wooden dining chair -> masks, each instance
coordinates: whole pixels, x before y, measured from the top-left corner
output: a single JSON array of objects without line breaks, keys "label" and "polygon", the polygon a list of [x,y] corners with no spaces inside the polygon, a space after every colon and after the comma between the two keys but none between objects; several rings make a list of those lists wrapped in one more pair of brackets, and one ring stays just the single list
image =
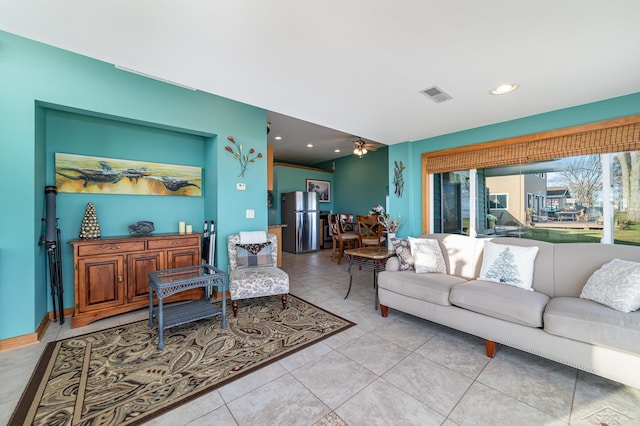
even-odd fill
[{"label": "wooden dining chair", "polygon": [[357,230],[360,247],[373,246],[382,246],[386,239],[383,234],[384,227],[379,223],[378,216],[374,215],[364,216],[359,215],[357,218]]},{"label": "wooden dining chair", "polygon": [[338,214],[342,233],[356,233],[355,229],[357,224],[354,220],[354,215],[352,214]]},{"label": "wooden dining chair", "polygon": [[345,249],[358,247],[359,242],[359,238],[357,234],[353,232],[343,232],[340,220],[340,215],[336,214],[332,214],[328,216],[330,231],[332,238],[333,245],[331,258],[332,262],[337,255],[337,263],[340,265]]}]

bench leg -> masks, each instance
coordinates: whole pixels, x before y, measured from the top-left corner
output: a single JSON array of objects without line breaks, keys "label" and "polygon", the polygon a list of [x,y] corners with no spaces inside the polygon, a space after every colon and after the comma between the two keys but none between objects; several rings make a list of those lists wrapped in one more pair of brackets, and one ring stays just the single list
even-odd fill
[{"label": "bench leg", "polygon": [[283,310],[287,309],[286,308],[287,302],[287,296],[289,296],[285,293],[286,294],[282,294],[282,300]]},{"label": "bench leg", "polygon": [[238,302],[237,300],[233,300],[232,302],[233,314],[234,317],[237,317],[238,307]]},{"label": "bench leg", "polygon": [[493,358],[495,357],[496,349],[496,342],[485,339],[484,341],[485,343],[486,353],[488,357]]},{"label": "bench leg", "polygon": [[389,307],[384,305],[380,304],[380,309],[382,317],[388,317],[388,313]]}]

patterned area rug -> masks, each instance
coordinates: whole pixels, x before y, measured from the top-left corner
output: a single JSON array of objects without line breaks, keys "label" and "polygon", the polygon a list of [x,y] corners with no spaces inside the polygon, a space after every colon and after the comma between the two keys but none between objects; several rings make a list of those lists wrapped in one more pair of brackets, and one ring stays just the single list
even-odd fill
[{"label": "patterned area rug", "polygon": [[147,320],[137,322],[48,344],[9,424],[62,425],[130,425],[144,422],[235,379],[354,325],[355,324],[293,296],[289,295],[287,307],[283,312],[280,296],[241,301],[237,319],[229,316],[227,329],[220,329],[220,318],[199,321],[165,330],[165,350],[157,350],[158,339],[157,328],[149,328]]}]

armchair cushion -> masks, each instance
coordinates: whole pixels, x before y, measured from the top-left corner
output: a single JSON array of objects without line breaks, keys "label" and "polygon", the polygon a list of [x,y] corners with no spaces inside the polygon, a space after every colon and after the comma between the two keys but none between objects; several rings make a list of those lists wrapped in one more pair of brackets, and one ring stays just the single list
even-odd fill
[{"label": "armchair cushion", "polygon": [[237,252],[237,268],[244,268],[258,266],[274,266],[272,256],[272,249],[270,241],[265,243],[253,244],[236,244]]},{"label": "armchair cushion", "polygon": [[287,273],[276,267],[271,266],[269,267],[253,267],[237,269],[230,272],[229,277],[229,289],[232,300],[237,300],[279,294],[285,294],[289,292],[289,278]]},{"label": "armchair cushion", "polygon": [[[238,245],[242,244],[239,234],[232,234],[227,237],[227,247],[229,259],[229,270],[231,271],[239,268],[238,259]],[[278,246],[277,239],[276,235],[272,234],[267,234],[267,240],[270,244],[271,250],[271,265],[277,265]]]}]

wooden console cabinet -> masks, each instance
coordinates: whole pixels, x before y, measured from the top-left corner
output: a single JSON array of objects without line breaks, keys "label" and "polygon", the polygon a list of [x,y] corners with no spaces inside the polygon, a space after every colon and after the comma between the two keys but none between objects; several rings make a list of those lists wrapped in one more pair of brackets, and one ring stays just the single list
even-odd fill
[{"label": "wooden console cabinet", "polygon": [[[148,296],[149,289],[148,272],[201,264],[200,234],[157,234],[159,235],[111,237],[94,240],[73,240],[68,243],[73,245],[74,269],[74,313],[71,324],[72,328],[83,326],[99,319],[141,308],[148,308],[149,303]],[[201,299],[205,296],[203,289],[197,288],[179,293],[167,299],[166,302],[185,300]]]}]

